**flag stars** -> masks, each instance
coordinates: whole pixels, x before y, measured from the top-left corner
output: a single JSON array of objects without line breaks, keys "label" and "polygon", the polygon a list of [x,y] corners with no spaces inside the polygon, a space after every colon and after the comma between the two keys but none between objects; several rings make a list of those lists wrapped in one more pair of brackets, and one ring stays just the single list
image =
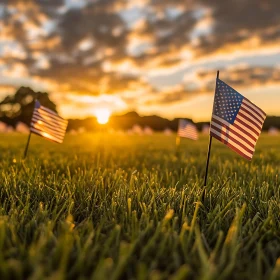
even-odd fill
[{"label": "flag stars", "polygon": [[218,82],[218,87],[216,91],[215,101],[214,108],[214,114],[233,124],[233,123],[241,105],[243,98],[240,94],[221,81]]}]

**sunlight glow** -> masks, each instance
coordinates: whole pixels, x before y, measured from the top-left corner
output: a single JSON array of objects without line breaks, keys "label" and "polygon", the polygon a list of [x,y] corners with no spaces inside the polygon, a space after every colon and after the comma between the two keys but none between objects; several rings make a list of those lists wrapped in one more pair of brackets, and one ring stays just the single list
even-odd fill
[{"label": "sunlight glow", "polygon": [[99,108],[95,110],[95,114],[97,118],[98,123],[101,124],[106,124],[108,121],[111,114],[112,113],[108,110],[110,109],[104,108]]}]

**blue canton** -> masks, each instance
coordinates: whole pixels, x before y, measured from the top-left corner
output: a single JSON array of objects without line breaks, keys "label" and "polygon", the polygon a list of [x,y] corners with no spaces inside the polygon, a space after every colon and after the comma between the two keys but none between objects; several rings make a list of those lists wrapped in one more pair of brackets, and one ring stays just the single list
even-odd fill
[{"label": "blue canton", "polygon": [[186,126],[190,123],[188,121],[181,119],[179,121],[179,125],[180,129],[182,129],[186,128]]},{"label": "blue canton", "polygon": [[214,110],[213,114],[223,119],[231,124],[233,124],[241,106],[244,97],[232,88],[222,81],[218,79],[217,78],[216,90],[214,104]]}]

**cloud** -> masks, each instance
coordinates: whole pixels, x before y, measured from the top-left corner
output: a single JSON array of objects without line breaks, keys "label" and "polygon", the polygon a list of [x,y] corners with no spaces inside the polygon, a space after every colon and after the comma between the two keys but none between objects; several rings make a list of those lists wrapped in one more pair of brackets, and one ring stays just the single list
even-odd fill
[{"label": "cloud", "polygon": [[77,117],[82,118],[87,117],[92,115],[96,109],[101,108],[107,108],[111,112],[115,112],[122,111],[127,109],[126,105],[121,98],[117,96],[111,95],[102,94],[98,96],[84,95],[83,96],[79,95],[72,94],[64,95],[58,97],[52,96],[53,100],[58,102],[58,104],[64,104],[60,109],[60,111],[64,117],[69,118],[73,117],[73,109],[78,111]]},{"label": "cloud", "polygon": [[[222,69],[222,74],[220,78],[233,87],[238,87],[242,88],[247,87],[266,86],[264,85],[279,84],[280,82],[280,68],[276,67],[261,67],[259,66],[255,67],[251,67],[248,65],[240,64],[242,65],[237,65],[228,69]],[[202,71],[197,74],[199,79],[203,81],[207,81],[215,76],[216,71]]]},{"label": "cloud", "polygon": [[211,8],[212,12],[211,16],[214,20],[214,25],[211,34],[199,37],[199,42],[196,46],[196,52],[197,56],[206,55],[207,53],[211,53],[219,51],[230,52],[235,47],[244,42],[250,42],[251,38],[256,40],[251,40],[252,48],[258,48],[265,44],[271,43],[271,40],[279,39],[279,31],[280,21],[278,16],[278,12],[280,8],[280,2],[276,0],[268,1],[255,0],[235,1],[203,1],[203,5]]},{"label": "cloud", "polygon": [[[207,69],[203,70],[200,70],[185,77],[183,83],[175,86],[166,88],[156,94],[145,103],[148,106],[156,104],[171,104],[193,99],[202,95],[213,95],[215,88],[216,70]],[[233,67],[222,69],[220,78],[238,91],[255,88],[264,88],[269,85],[280,85],[280,67],[251,67],[248,65],[240,64]]]},{"label": "cloud", "polygon": [[[218,1],[208,0],[144,0],[138,1],[116,0],[85,0],[77,3],[61,0],[0,0],[0,49],[1,61],[0,70],[6,76],[16,80],[18,76],[23,76],[35,81],[41,80],[42,84],[49,85],[49,89],[62,93],[97,96],[102,94],[117,95],[129,105],[139,102],[144,105],[155,103],[161,104],[175,103],[180,100],[186,100],[213,92],[215,71],[199,69],[194,65],[210,59],[217,61],[221,56],[231,58],[237,52],[244,56],[253,53],[257,55],[263,50],[278,46],[280,39],[280,19],[278,15],[280,4],[278,0],[265,1],[257,0]],[[278,83],[279,72],[273,65],[255,67],[248,65],[231,69],[224,67],[223,77],[229,84],[239,87],[245,87]],[[192,78],[185,77],[179,84],[174,82],[172,87],[160,89],[152,85],[156,76],[166,79],[187,67],[192,67]],[[137,19],[126,18],[123,13],[137,15]]]}]

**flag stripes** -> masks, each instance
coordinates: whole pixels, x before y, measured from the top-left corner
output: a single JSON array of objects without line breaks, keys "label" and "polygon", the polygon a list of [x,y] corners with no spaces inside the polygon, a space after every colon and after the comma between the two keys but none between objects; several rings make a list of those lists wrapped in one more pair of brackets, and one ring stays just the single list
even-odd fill
[{"label": "flag stripes", "polygon": [[64,138],[68,122],[68,121],[61,118],[58,114],[51,110],[43,106],[37,101],[36,100],[30,127],[30,131],[38,135],[58,143],[62,143]]},{"label": "flag stripes", "polygon": [[222,81],[217,78],[217,85],[214,103],[214,108],[211,122],[210,135],[225,144],[230,148],[245,158],[251,160],[254,153],[257,140],[261,132],[266,115],[263,111],[246,98]]},{"label": "flag stripes", "polygon": [[183,119],[180,119],[179,121],[178,132],[178,136],[181,137],[188,138],[193,140],[197,140],[198,138],[198,134],[196,126],[191,123],[190,122]]}]

